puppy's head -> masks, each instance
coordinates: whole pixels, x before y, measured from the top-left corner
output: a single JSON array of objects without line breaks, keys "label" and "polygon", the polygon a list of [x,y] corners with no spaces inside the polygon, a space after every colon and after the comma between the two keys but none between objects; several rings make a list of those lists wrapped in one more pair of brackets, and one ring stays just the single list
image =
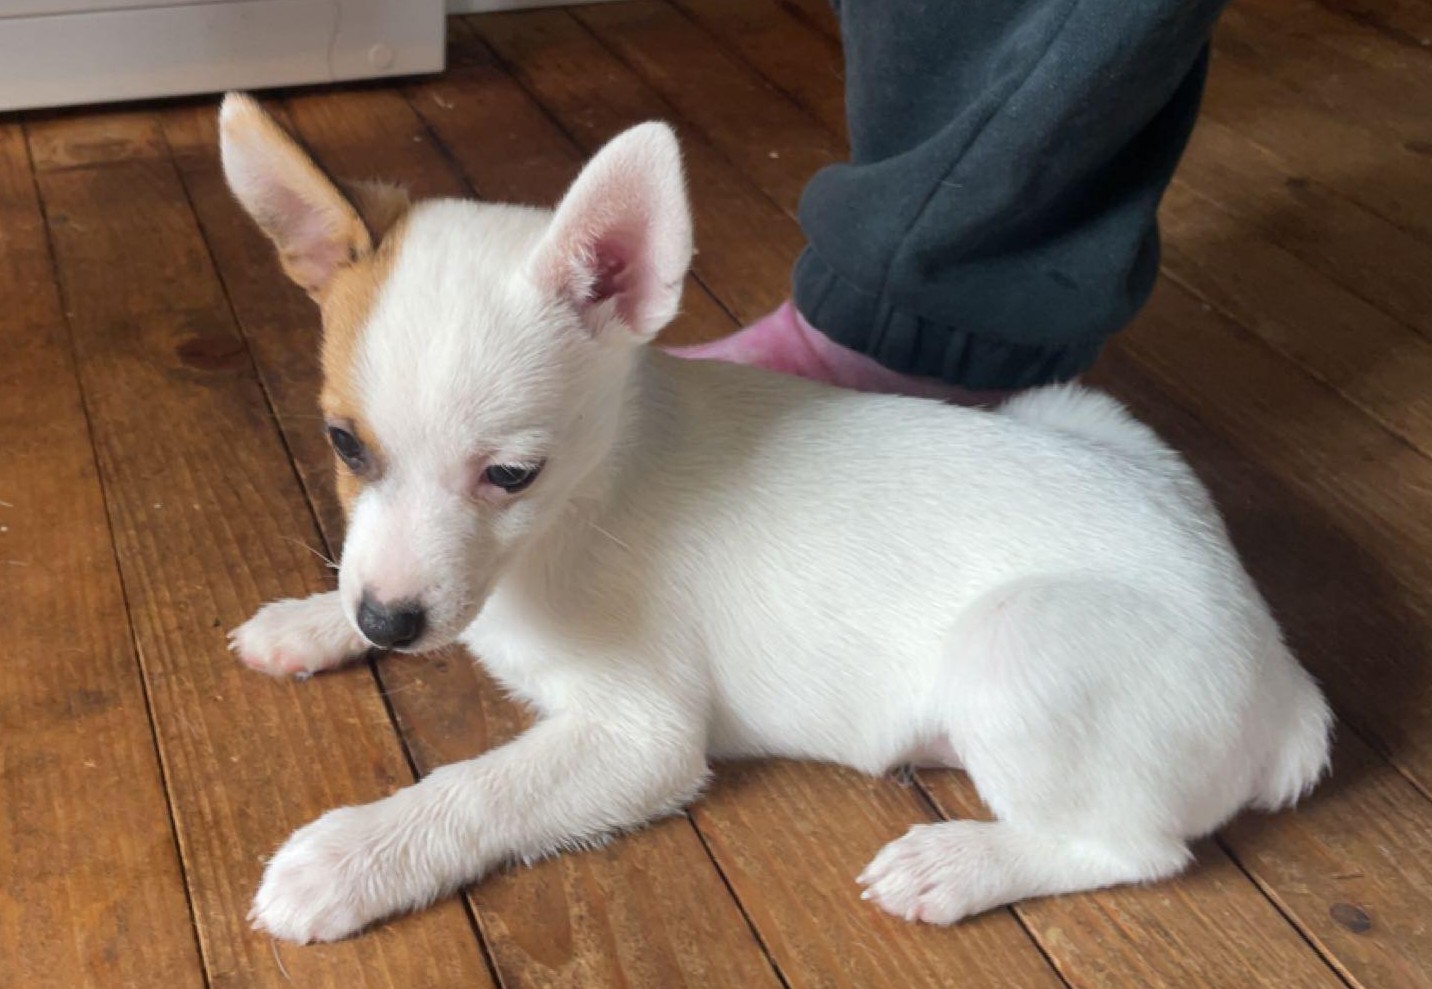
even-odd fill
[{"label": "puppy's head", "polygon": [[636,351],[674,317],[691,254],[690,219],[675,136],[665,124],[643,124],[615,138],[588,164],[555,211],[448,199],[410,204],[394,187],[369,185],[341,191],[254,101],[230,94],[219,113],[223,166],[233,194],[277,246],[285,271],[319,303],[324,327],[322,405],[337,464],[338,488],[349,518],[339,585],[349,619],[375,645],[417,651],[449,642],[475,618],[499,574],[555,519],[600,467],[616,439]]}]

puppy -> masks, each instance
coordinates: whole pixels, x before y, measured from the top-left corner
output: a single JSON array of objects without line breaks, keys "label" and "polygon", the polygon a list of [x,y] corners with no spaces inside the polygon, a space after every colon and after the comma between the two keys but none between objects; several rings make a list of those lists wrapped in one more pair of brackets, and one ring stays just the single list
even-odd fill
[{"label": "puppy", "polygon": [[846,391],[743,367],[673,358],[645,345],[675,316],[693,248],[678,146],[669,127],[647,123],[618,136],[590,162],[555,211],[447,199],[408,206],[391,187],[341,192],[251,99],[229,95],[220,113],[223,166],[235,197],[275,243],[286,271],[319,302],[324,326],[322,402],[349,524],[336,591],[268,605],[234,633],[234,649],[249,666],[274,674],[315,673],[376,647],[416,653],[460,640],[541,719],[517,740],[368,805],[336,809],[296,832],[271,859],[252,908],[255,927],[298,942],[341,938],[386,915],[421,907],[509,861],[536,859],[678,811],[702,791],[710,759],[770,756],[838,762],[874,774],[904,763],[965,768],[997,821],[923,824],[883,848],[860,877],[866,899],[905,919],[945,924],[1019,899],[1171,877],[1189,862],[1188,840],[1210,833],[1243,807],[1280,808],[1304,795],[1328,765],[1330,712],[1238,561],[1209,497],[1180,458],[1108,397],[1070,386],[1029,392],[990,412]]}]

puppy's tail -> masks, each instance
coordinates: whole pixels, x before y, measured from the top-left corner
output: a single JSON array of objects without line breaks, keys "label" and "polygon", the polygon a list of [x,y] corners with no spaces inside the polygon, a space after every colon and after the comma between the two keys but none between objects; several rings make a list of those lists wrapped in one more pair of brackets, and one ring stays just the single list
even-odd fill
[{"label": "puppy's tail", "polygon": [[1281,730],[1273,737],[1267,764],[1252,799],[1253,805],[1263,810],[1276,810],[1294,804],[1311,790],[1328,770],[1330,761],[1330,740],[1333,718],[1325,698],[1311,676],[1289,655],[1285,660],[1289,681],[1286,687],[1287,698]]},{"label": "puppy's tail", "polygon": [[1133,418],[1120,403],[1108,395],[1075,385],[1056,385],[1022,392],[1000,405],[996,411],[1016,419],[1060,432],[1134,456],[1166,455],[1169,450],[1153,431]]}]

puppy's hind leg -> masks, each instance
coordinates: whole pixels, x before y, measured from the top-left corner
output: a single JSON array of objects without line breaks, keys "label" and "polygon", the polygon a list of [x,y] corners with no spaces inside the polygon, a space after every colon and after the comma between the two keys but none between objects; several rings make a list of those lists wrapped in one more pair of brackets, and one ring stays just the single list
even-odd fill
[{"label": "puppy's hind leg", "polygon": [[1016,582],[989,595],[963,615],[952,638],[947,681],[939,693],[951,740],[996,822],[954,821],[916,827],[881,851],[860,878],[867,898],[899,917],[943,924],[1025,898],[1159,879],[1178,873],[1191,859],[1184,840],[1219,824],[1246,797],[1247,783],[1228,773],[1230,734],[1223,722],[1207,714],[1218,699],[1186,685],[1190,658],[1199,656],[1198,633],[1180,629],[1178,615],[1120,586],[1077,579],[1041,578]]}]

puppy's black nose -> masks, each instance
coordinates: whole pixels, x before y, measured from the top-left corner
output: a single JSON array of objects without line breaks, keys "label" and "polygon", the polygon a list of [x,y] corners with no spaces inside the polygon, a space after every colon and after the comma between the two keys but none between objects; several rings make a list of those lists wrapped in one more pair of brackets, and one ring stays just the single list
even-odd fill
[{"label": "puppy's black nose", "polygon": [[361,600],[357,615],[357,623],[362,634],[376,646],[386,649],[400,649],[417,641],[423,633],[425,625],[425,613],[420,605],[412,601],[401,601],[389,603],[379,602],[365,592]]}]

